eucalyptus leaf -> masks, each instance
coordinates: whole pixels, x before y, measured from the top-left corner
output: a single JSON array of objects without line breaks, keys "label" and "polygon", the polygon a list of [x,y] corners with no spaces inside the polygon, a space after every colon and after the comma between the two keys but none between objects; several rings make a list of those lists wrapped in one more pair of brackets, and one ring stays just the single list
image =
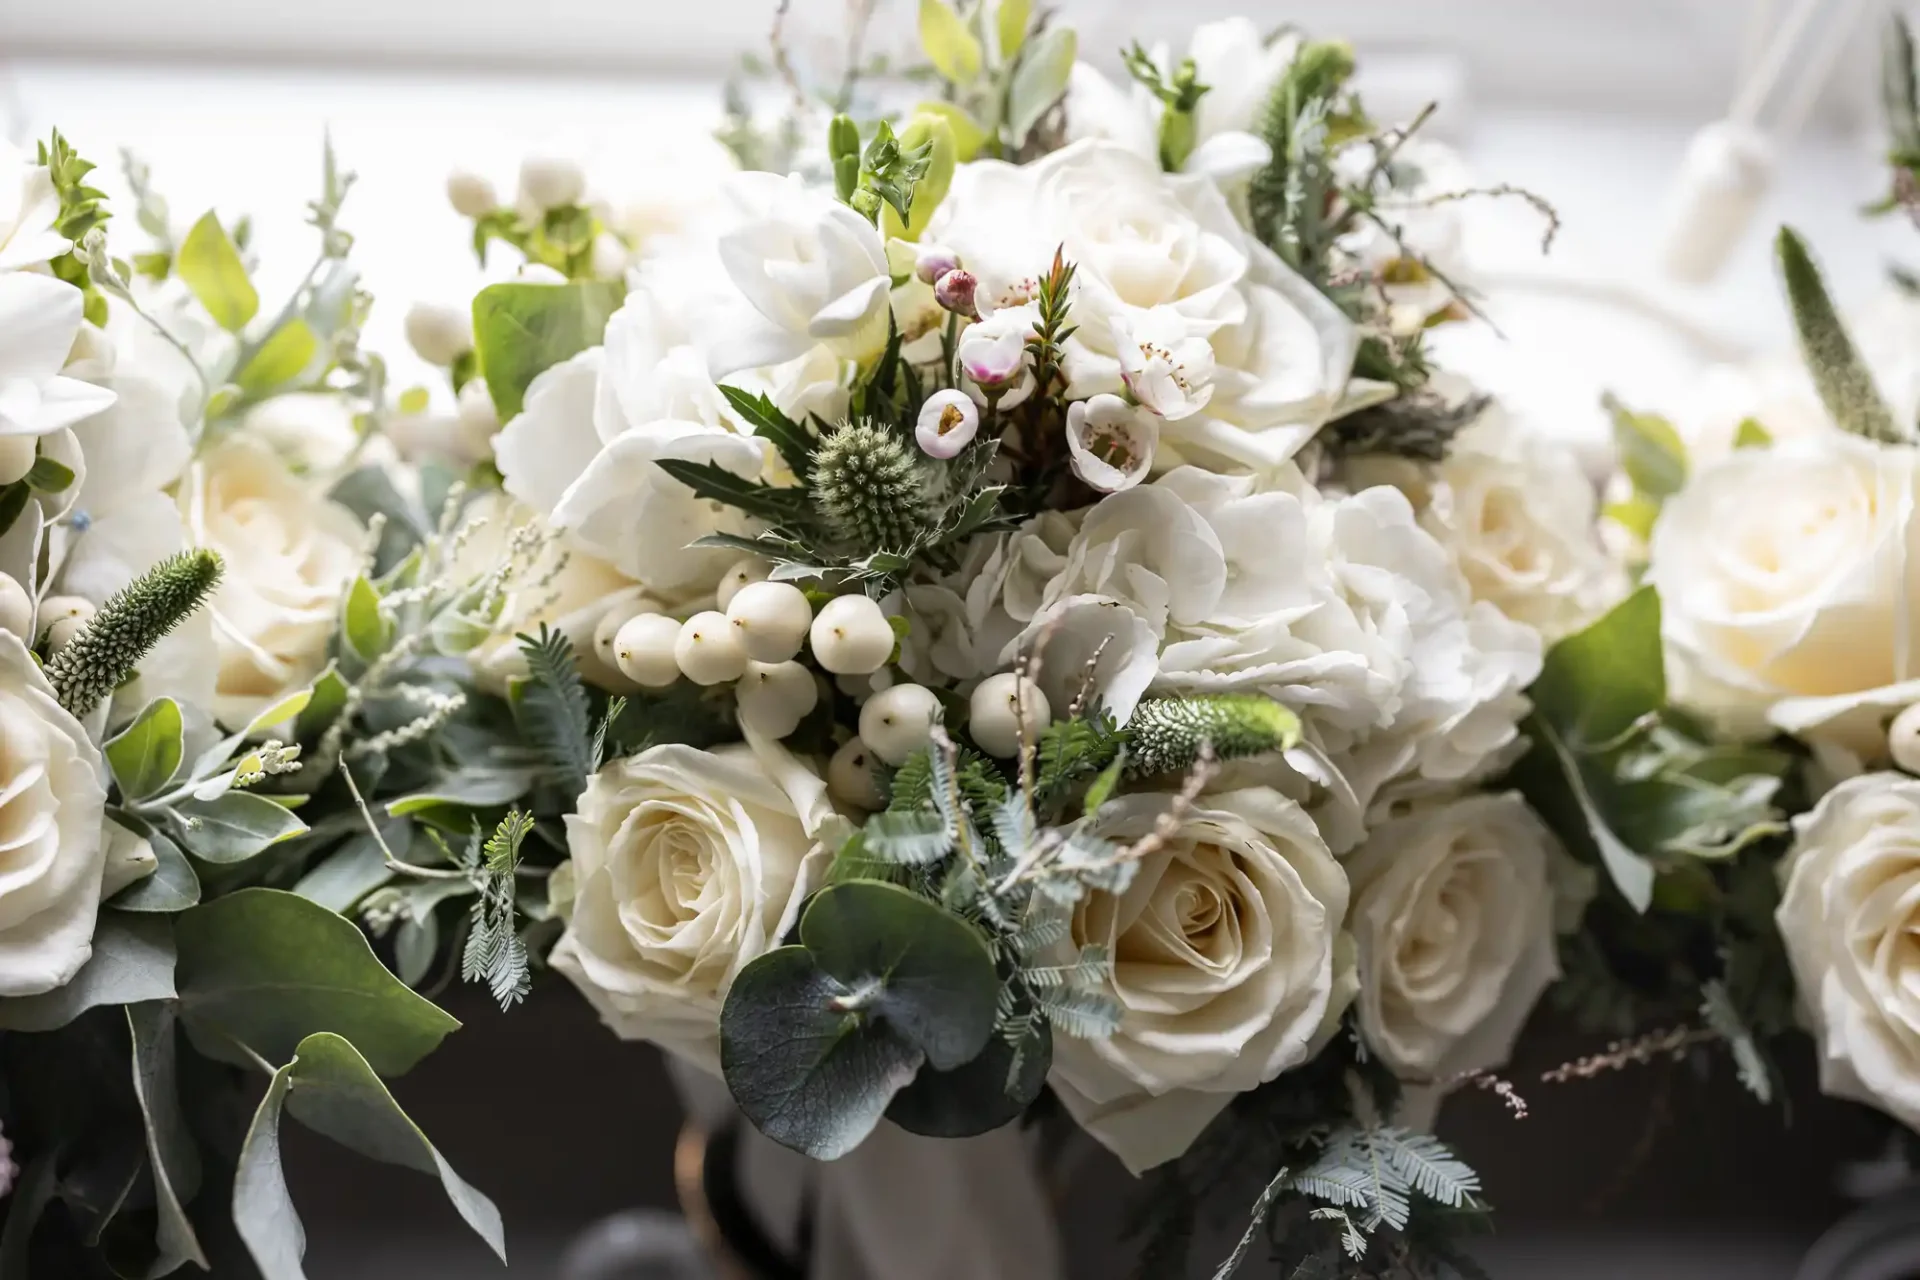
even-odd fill
[{"label": "eucalyptus leaf", "polygon": [[386,809],[390,816],[399,817],[415,815],[443,806],[456,806],[471,809],[484,809],[507,805],[522,795],[535,783],[537,775],[534,769],[481,766],[472,766],[447,775],[426,789],[387,802]]},{"label": "eucalyptus leaf", "polygon": [[132,1043],[134,1088],[141,1107],[157,1212],[157,1257],[148,1277],[165,1276],[190,1261],[204,1270],[210,1266],[185,1209],[199,1189],[201,1173],[199,1156],[180,1109],[176,1065],[175,1008],[170,1001],[132,1003],[125,1009]]},{"label": "eucalyptus leaf", "polygon": [[122,912],[175,913],[196,905],[201,899],[201,883],[190,861],[171,838],[158,832],[144,835],[156,859],[156,869],[117,894],[108,905]]},{"label": "eucalyptus leaf", "polygon": [[437,1177],[458,1213],[504,1263],[506,1259],[502,1219],[492,1202],[460,1177],[398,1105],[364,1056],[345,1037],[323,1033],[308,1037],[298,1045],[286,1107],[302,1124],[365,1156]]},{"label": "eucalyptus leaf", "polygon": [[382,1076],[405,1074],[460,1023],[400,982],[377,959],[360,930],[340,916],[296,894],[251,887],[202,905],[178,917],[180,1015],[195,1045],[208,1056],[241,1065],[290,1059],[303,1038],[325,1030],[350,1037]]},{"label": "eucalyptus leaf", "polygon": [[581,281],[558,285],[511,282],[491,285],[479,292],[472,303],[475,344],[488,391],[502,423],[520,413],[527,390],[539,374],[600,342],[607,322],[625,301],[624,283],[617,281]]},{"label": "eucalyptus leaf", "polygon": [[1014,1121],[1039,1097],[1052,1061],[1052,1032],[1043,1021],[1038,1024],[1036,1040],[1020,1059],[1018,1077],[1012,1078],[1016,1052],[1004,1037],[995,1036],[978,1056],[950,1072],[923,1066],[912,1084],[895,1096],[885,1117],[909,1132],[936,1138],[962,1138],[989,1132]]},{"label": "eucalyptus leaf", "polygon": [[[311,868],[294,885],[292,891],[332,911],[346,913],[370,893],[388,883],[393,877],[379,843],[369,832],[352,836]],[[389,845],[400,859],[406,858],[413,825],[405,820],[384,819],[379,823]]]},{"label": "eucalyptus leaf", "polygon": [[292,1063],[276,1070],[251,1122],[238,1158],[232,1194],[232,1217],[236,1229],[264,1280],[307,1280],[302,1264],[306,1243],[305,1232],[291,1199],[281,1158],[280,1122],[291,1081]]},{"label": "eucalyptus leaf", "polygon": [[89,1009],[174,997],[176,956],[172,927],[166,919],[104,911],[95,927],[91,956],[71,980],[59,988],[37,995],[0,1000],[0,1030],[45,1032],[65,1025]]},{"label": "eucalyptus leaf", "polygon": [[189,798],[178,803],[171,812],[176,816],[173,829],[187,852],[207,863],[228,864],[251,859],[272,845],[306,832],[308,826],[284,807],[262,796],[231,790],[210,799]]},{"label": "eucalyptus leaf", "polygon": [[221,328],[235,333],[244,328],[258,312],[260,300],[231,237],[211,210],[196,222],[179,246],[175,271]]},{"label": "eucalyptus leaf", "polygon": [[260,395],[291,382],[308,368],[318,351],[318,338],[304,319],[295,316],[273,331],[235,375],[236,384],[249,395]]},{"label": "eucalyptus leaf", "polygon": [[297,715],[295,727],[295,738],[301,741],[309,741],[330,726],[344,708],[347,699],[348,685],[336,668],[330,666],[314,681],[309,702]]},{"label": "eucalyptus leaf", "polygon": [[1622,469],[1632,482],[1637,493],[1657,502],[1675,494],[1685,485],[1689,464],[1687,450],[1678,432],[1669,421],[1658,415],[1635,411],[1609,395],[1602,400],[1611,417],[1615,444]]},{"label": "eucalyptus leaf", "polygon": [[395,931],[394,954],[396,975],[409,986],[417,987],[424,981],[431,970],[439,944],[440,932],[436,917],[430,913],[420,917],[403,920]]},{"label": "eucalyptus leaf", "polygon": [[1009,94],[1008,125],[1015,147],[1023,145],[1032,129],[1053,105],[1064,96],[1077,53],[1077,37],[1072,27],[1055,24],[1042,32],[1026,50],[1013,77]]},{"label": "eucalyptus leaf", "polygon": [[174,779],[184,754],[184,727],[180,707],[173,699],[162,697],[149,702],[122,732],[106,742],[104,752],[111,771],[124,796],[130,799],[141,799],[158,793]]}]

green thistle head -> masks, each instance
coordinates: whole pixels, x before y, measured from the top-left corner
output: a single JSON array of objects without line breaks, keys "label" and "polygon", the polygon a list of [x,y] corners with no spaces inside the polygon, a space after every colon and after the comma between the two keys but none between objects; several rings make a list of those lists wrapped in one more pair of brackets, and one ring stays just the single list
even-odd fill
[{"label": "green thistle head", "polygon": [[1127,776],[1135,778],[1186,771],[1200,756],[1202,744],[1209,744],[1215,759],[1224,760],[1284,750],[1300,740],[1300,720],[1290,709],[1262,694],[1231,694],[1178,698],[1158,698],[1141,701],[1127,726]]},{"label": "green thistle head", "polygon": [[815,507],[832,532],[868,551],[904,551],[936,524],[933,475],[911,443],[884,426],[861,420],[841,427],[815,450],[809,488]]},{"label": "green thistle head", "polygon": [[84,717],[132,675],[139,661],[164,637],[201,606],[217,584],[224,568],[220,556],[209,550],[198,550],[174,554],[109,598],[81,633],[46,661],[45,673],[60,704],[76,716]]}]

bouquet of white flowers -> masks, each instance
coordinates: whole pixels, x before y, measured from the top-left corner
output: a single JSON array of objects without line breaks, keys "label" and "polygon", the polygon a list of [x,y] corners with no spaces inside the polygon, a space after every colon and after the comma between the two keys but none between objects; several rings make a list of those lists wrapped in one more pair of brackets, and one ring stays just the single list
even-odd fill
[{"label": "bouquet of white flowers", "polygon": [[[1363,110],[1349,47],[1234,21],[1201,27],[1186,54],[1131,48],[1120,84],[1080,60],[1073,29],[1021,0],[922,0],[915,75],[857,67],[816,93],[781,52],[792,105],[770,122],[736,94],[722,138],[738,158],[671,233],[636,234],[565,161],[529,160],[511,202],[475,173],[448,184],[482,259],[504,248],[525,263],[460,309],[416,307],[406,332],[446,385],[396,393],[358,335],[367,310],[341,214],[352,178],[326,156],[314,269],[276,312],[262,313],[245,226],[208,214],[179,233],[144,169],[128,170],[145,247],[131,252],[66,140],[0,159],[0,1107],[18,1165],[0,1255],[85,1275],[209,1265],[205,1223],[226,1210],[266,1280],[297,1280],[304,1238],[279,1165],[282,1118],[440,1179],[462,1217],[501,1250],[500,1216],[427,1142],[385,1090],[457,1025],[423,995],[461,975],[511,1007],[551,967],[621,1036],[651,1041],[717,1078],[761,1135],[819,1161],[847,1156],[884,1124],[933,1139],[983,1135],[1055,1104],[1136,1173],[1155,1169],[1146,1273],[1174,1275],[1200,1209],[1256,1210],[1225,1277],[1267,1237],[1285,1275],[1466,1275],[1457,1236],[1483,1214],[1478,1176],[1423,1126],[1435,1095],[1471,1083],[1525,1106],[1495,1070],[1564,966],[1587,1005],[1705,1003],[1707,1025],[1657,1040],[1658,1053],[1714,1036],[1764,1085],[1756,1037],[1791,993],[1764,981],[1769,883],[1802,767],[1874,763],[1912,685],[1912,453],[1792,240],[1784,258],[1814,377],[1843,432],[1775,445],[1759,424],[1695,475],[1659,419],[1619,410],[1627,475],[1608,552],[1597,491],[1569,453],[1432,365],[1429,330],[1473,315],[1447,224],[1472,189],[1443,150]],[[1798,820],[1780,920],[1844,1088],[1920,1119],[1902,862],[1920,811],[1911,780],[1884,773],[1845,782]],[[1709,921],[1726,972],[1671,966],[1637,994],[1611,963],[1655,926],[1691,963]],[[252,1120],[211,1141],[250,1075]],[[1894,723],[1894,761],[1920,760],[1909,715]],[[1771,724],[1812,750],[1742,738]]]}]

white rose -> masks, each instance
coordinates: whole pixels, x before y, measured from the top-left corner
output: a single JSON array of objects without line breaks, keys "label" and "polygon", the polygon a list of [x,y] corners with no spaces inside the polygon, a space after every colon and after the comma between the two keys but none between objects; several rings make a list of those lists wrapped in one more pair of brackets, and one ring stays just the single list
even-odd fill
[{"label": "white rose", "polygon": [[272,448],[236,434],[202,455],[190,469],[179,498],[191,544],[219,552],[226,571],[206,610],[212,623],[217,670],[213,709],[220,722],[239,725],[277,698],[302,687],[322,670],[343,594],[362,567],[365,532],[354,515],[293,474]]},{"label": "white rose", "polygon": [[1912,943],[1920,927],[1920,780],[1883,772],[1852,778],[1828,793],[1813,810],[1794,819],[1795,845],[1781,868],[1785,891],[1775,916],[1796,978],[1802,1010],[1819,1043],[1823,1091],[1878,1107],[1910,1127],[1920,1130],[1920,957]]},{"label": "white rose", "polygon": [[1376,827],[1344,864],[1354,887],[1350,925],[1358,947],[1360,1025],[1373,1051],[1394,1070],[1418,1078],[1440,1080],[1501,1065],[1542,992],[1559,975],[1555,941],[1555,899],[1548,861],[1558,853],[1553,837],[1517,795],[1479,794],[1412,812]]},{"label": "white rose", "polygon": [[34,162],[27,152],[0,138],[0,272],[10,272],[42,264],[69,251],[72,243],[56,231],[61,202],[47,167]]},{"label": "white rose", "polygon": [[0,437],[42,437],[55,433],[111,406],[114,392],[61,374],[83,325],[83,294],[75,287],[48,275],[19,271],[0,274]]},{"label": "white rose", "polygon": [[840,356],[859,360],[877,353],[885,345],[891,283],[883,243],[874,224],[828,194],[808,188],[796,178],[755,172],[730,175],[722,189],[735,224],[719,237],[718,252],[723,268],[749,306],[737,309],[728,332],[716,333],[707,353],[715,377],[746,367],[783,363],[824,342]]},{"label": "white rose", "polygon": [[5,876],[0,879],[0,996],[25,996],[49,991],[68,982],[89,957],[108,853],[103,831],[107,781],[102,760],[79,721],[60,706],[38,664],[16,636],[0,630],[0,832],[4,832]]},{"label": "white rose", "polygon": [[1510,618],[1537,629],[1549,642],[1577,630],[1598,616],[1625,588],[1618,567],[1600,540],[1596,491],[1573,451],[1518,422],[1496,406],[1460,434],[1437,470],[1421,508],[1420,523],[1452,556],[1476,599],[1491,602]]},{"label": "white rose", "polygon": [[1675,696],[1739,734],[1762,734],[1770,725],[1871,760],[1883,754],[1885,720],[1920,697],[1920,634],[1908,607],[1920,569],[1920,522],[1915,512],[1920,456],[1912,449],[1883,446],[1836,431],[1765,448],[1739,450],[1693,474],[1683,491],[1667,500],[1650,539],[1647,580],[1660,590],[1669,669]]},{"label": "white rose", "polygon": [[[1180,1155],[1232,1099],[1312,1057],[1331,1035],[1354,992],[1352,950],[1342,928],[1349,897],[1347,878],[1302,810],[1270,789],[1258,788],[1203,798],[1162,848],[1144,858],[1125,894],[1093,893],[1073,910],[1071,946],[1101,945],[1112,958],[1112,991],[1124,1011],[1118,1030],[1104,1041],[1056,1037],[1051,1083],[1072,1116],[1136,1173]],[[1145,836],[1164,812],[1168,796],[1134,795],[1116,800],[1110,834],[1125,840]]]},{"label": "white rose", "polygon": [[714,752],[667,744],[609,764],[593,778],[566,822],[574,888],[567,931],[552,953],[552,964],[578,986],[618,1036],[652,1041],[718,1073],[718,1018],[729,987],[743,967],[776,945],[790,927],[826,856],[815,834],[833,818],[823,782],[777,743],[761,742]]}]

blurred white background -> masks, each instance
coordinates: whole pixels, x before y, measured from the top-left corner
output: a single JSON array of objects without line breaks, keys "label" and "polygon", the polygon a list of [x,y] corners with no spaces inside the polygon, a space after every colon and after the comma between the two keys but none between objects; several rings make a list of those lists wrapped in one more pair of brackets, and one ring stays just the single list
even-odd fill
[{"label": "blurred white background", "polygon": [[[1556,429],[1591,439],[1601,430],[1596,395],[1608,387],[1641,404],[1671,404],[1711,360],[1784,341],[1787,331],[1772,277],[1767,232],[1787,220],[1810,236],[1844,302],[1860,303],[1883,286],[1885,264],[1913,243],[1911,227],[1856,217],[1883,184],[1873,88],[1882,5],[1856,0],[1812,0],[1790,74],[1774,97],[1778,162],[1772,189],[1715,285],[1691,289],[1663,280],[1656,266],[1672,186],[1693,132],[1721,115],[1763,55],[1763,32],[1786,21],[1804,0],[1307,0],[1283,5],[1207,0],[1153,7],[1112,0],[1065,0],[1085,57],[1111,62],[1123,39],[1183,41],[1194,22],[1235,12],[1351,37],[1360,48],[1370,106],[1389,119],[1441,100],[1434,132],[1463,150],[1478,181],[1520,184],[1554,202],[1565,226],[1550,258],[1540,257],[1537,219],[1517,201],[1478,202],[1468,214],[1468,247],[1501,333],[1477,325],[1448,334],[1448,355]],[[361,178],[347,215],[368,282],[380,298],[370,337],[396,354],[404,302],[465,300],[479,277],[460,224],[440,194],[447,169],[465,164],[509,187],[521,154],[538,147],[577,155],[603,191],[629,196],[667,187],[707,164],[721,81],[745,51],[765,49],[773,0],[335,0],[327,5],[221,0],[9,0],[0,7],[0,126],[23,142],[58,124],[88,156],[111,164],[120,146],[142,155],[183,224],[209,206],[254,217],[269,290],[277,272],[293,278],[309,257],[302,205],[316,184],[322,130]],[[840,28],[846,0],[792,0],[802,56]],[[908,47],[914,6],[882,0],[869,48]]]}]

